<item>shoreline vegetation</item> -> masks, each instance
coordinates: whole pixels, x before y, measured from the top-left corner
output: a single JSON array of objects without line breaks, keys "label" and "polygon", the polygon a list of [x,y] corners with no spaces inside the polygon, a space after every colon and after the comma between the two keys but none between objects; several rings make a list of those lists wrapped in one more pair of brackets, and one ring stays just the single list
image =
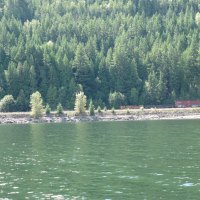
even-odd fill
[{"label": "shoreline vegetation", "polygon": [[144,109],[112,110],[108,110],[99,112],[95,111],[95,116],[90,116],[88,111],[83,115],[76,115],[76,111],[64,111],[63,114],[59,115],[55,112],[51,112],[51,114],[45,115],[37,119],[31,117],[30,112],[18,112],[0,113],[0,124],[22,124],[45,123],[58,123],[79,122],[102,121],[131,121],[154,120],[169,120],[192,119],[200,119],[200,108],[164,108],[162,109],[153,108],[149,109]]}]

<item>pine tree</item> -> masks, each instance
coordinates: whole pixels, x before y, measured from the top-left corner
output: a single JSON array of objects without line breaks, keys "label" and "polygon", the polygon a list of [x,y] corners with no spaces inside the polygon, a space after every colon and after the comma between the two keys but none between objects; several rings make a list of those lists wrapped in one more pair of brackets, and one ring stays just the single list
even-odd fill
[{"label": "pine tree", "polygon": [[145,91],[144,96],[145,94],[145,104],[148,105],[153,105],[158,104],[158,80],[154,71],[153,71],[149,74],[148,78],[148,81],[146,81],[145,86]]},{"label": "pine tree", "polygon": [[94,107],[92,99],[91,98],[89,105],[89,114],[92,116],[95,114]]},{"label": "pine tree", "polygon": [[76,114],[85,114],[86,110],[87,97],[84,95],[84,92],[81,92],[76,94],[75,106],[74,111],[75,109]]},{"label": "pine tree", "polygon": [[86,95],[92,94],[94,91],[95,86],[94,72],[89,59],[85,51],[85,49],[83,45],[81,44],[79,45],[78,45],[73,63],[73,71],[76,82],[82,85]]},{"label": "pine tree", "polygon": [[45,108],[45,112],[48,116],[51,112],[51,109],[48,103]]},{"label": "pine tree", "polygon": [[19,94],[16,100],[16,109],[19,111],[27,111],[28,109],[28,104],[27,97],[25,95],[24,90],[20,90]]},{"label": "pine tree", "polygon": [[37,91],[31,95],[30,99],[31,115],[32,116],[35,118],[38,118],[43,116],[43,110],[44,112],[43,105],[43,100],[41,95],[40,92]]},{"label": "pine tree", "polygon": [[60,103],[57,105],[56,112],[57,115],[62,115],[63,113],[63,108],[61,103]]},{"label": "pine tree", "polygon": [[57,88],[56,87],[51,85],[48,90],[47,92],[47,96],[45,97],[47,97],[47,101],[50,106],[53,110],[55,110],[57,103],[57,98],[58,100],[57,95]]}]

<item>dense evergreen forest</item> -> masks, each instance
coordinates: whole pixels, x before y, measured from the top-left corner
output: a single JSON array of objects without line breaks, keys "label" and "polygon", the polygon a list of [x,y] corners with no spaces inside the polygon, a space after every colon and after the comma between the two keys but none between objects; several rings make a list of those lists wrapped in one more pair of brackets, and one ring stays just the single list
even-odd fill
[{"label": "dense evergreen forest", "polygon": [[17,103],[17,111],[28,111],[30,95],[37,90],[41,93],[45,103],[49,104],[53,110],[59,102],[66,109],[74,109],[75,93],[83,90],[88,99],[92,99],[95,106],[109,106],[109,97],[121,96],[121,104],[130,105],[157,105],[172,104],[175,99],[200,99],[200,0],[194,0],[0,0],[0,99],[9,94],[13,96]]}]

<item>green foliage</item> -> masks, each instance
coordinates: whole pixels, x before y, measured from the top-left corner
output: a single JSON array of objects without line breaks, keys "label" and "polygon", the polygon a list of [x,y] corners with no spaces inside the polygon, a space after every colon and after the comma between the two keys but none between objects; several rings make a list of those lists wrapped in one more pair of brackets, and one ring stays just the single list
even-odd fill
[{"label": "green foliage", "polygon": [[95,115],[95,111],[92,99],[91,98],[89,105],[89,112],[90,116],[91,116]]},{"label": "green foliage", "polygon": [[144,113],[144,107],[142,107],[144,106],[140,107],[140,113]]},{"label": "green foliage", "polygon": [[137,105],[139,101],[138,95],[139,96],[138,92],[136,88],[132,88],[130,92],[130,101],[131,105]]},{"label": "green foliage", "polygon": [[125,102],[125,97],[122,93],[118,92],[113,92],[115,93],[110,93],[109,98],[109,102],[111,107],[114,107],[118,109],[119,107],[120,109],[120,105],[121,107]]},{"label": "green foliage", "polygon": [[87,54],[86,54],[84,46],[81,43],[80,46],[79,44],[75,53],[75,57],[73,63],[73,71],[76,82],[82,85],[83,88],[87,95],[92,93],[94,88],[94,72],[91,63]]},{"label": "green foliage", "polygon": [[45,114],[49,115],[51,113],[51,109],[48,103],[45,108]]},{"label": "green foliage", "polygon": [[55,109],[57,105],[57,88],[52,86],[50,86],[47,92],[47,101],[49,105],[50,105],[53,110],[55,110]]},{"label": "green foliage", "polygon": [[26,96],[25,95],[24,91],[22,90],[20,90],[19,94],[16,100],[16,107],[18,111],[27,111],[29,106],[28,105],[28,101]]},{"label": "green foliage", "polygon": [[62,115],[63,113],[63,108],[60,102],[57,106],[56,111],[57,116],[58,115]]},{"label": "green foliage", "polygon": [[115,108],[113,106],[111,110],[112,114],[115,114]]},{"label": "green foliage", "polygon": [[15,101],[12,95],[7,95],[3,97],[0,102],[0,111],[3,112],[11,112],[15,111]]},{"label": "green foliage", "polygon": [[40,92],[36,91],[38,92],[33,93],[30,98],[31,115],[32,117],[37,118],[42,117],[43,115],[43,110],[44,112],[43,105],[43,100],[41,95]]},{"label": "green foliage", "polygon": [[76,114],[85,114],[86,110],[87,98],[84,94],[84,92],[80,92],[76,94],[75,106],[74,111],[75,109]]},{"label": "green foliage", "polygon": [[130,115],[130,111],[131,110],[127,109],[126,114],[129,115]]},{"label": "green foliage", "polygon": [[5,92],[3,88],[1,86],[0,89],[0,99],[4,97],[5,96]]},{"label": "green foliage", "polygon": [[200,21],[199,0],[179,0],[175,1],[153,0],[126,0],[122,1],[116,0],[89,0],[85,1],[59,0],[53,1],[29,0],[1,0],[0,6],[0,98],[10,93],[17,101],[16,109],[20,111],[28,110],[28,97],[38,89],[46,102],[55,110],[59,101],[64,108],[73,109],[77,92],[83,90],[88,98],[92,98],[94,105],[110,106],[109,97],[110,92],[116,91],[126,96],[123,102],[129,105],[152,104],[168,104],[174,101],[174,97],[178,99],[200,99],[200,53],[199,48],[200,44],[199,35]]},{"label": "green foliage", "polygon": [[145,82],[145,102],[147,105],[151,105],[158,104],[159,92],[158,88],[159,82],[154,71],[153,71],[149,74],[148,79],[149,80]]},{"label": "green foliage", "polygon": [[200,25],[200,12],[197,12],[195,18],[197,26],[198,25]]},{"label": "green foliage", "polygon": [[97,108],[97,111],[99,114],[102,113],[101,107],[99,105]]}]

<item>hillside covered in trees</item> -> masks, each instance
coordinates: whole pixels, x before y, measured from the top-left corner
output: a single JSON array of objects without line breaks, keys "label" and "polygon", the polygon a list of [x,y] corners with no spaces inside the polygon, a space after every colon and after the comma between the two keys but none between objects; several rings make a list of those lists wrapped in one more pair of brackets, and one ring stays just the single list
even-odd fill
[{"label": "hillside covered in trees", "polygon": [[53,110],[59,102],[65,109],[73,109],[76,92],[83,90],[88,99],[92,99],[95,105],[109,106],[109,98],[116,94],[121,95],[124,105],[142,105],[171,104],[176,99],[200,99],[200,0],[194,0],[66,0],[0,0],[0,99],[9,94],[13,96],[17,103],[17,110],[21,111],[28,110],[30,95],[37,90],[41,93],[45,103],[48,103]]}]

